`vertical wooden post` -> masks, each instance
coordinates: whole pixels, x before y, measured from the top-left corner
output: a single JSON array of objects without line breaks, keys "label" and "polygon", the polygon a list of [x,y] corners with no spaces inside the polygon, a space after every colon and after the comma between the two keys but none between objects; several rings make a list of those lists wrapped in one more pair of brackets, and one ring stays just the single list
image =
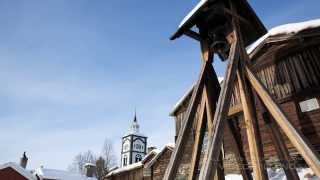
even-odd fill
[{"label": "vertical wooden post", "polygon": [[254,107],[252,102],[251,101],[250,97],[252,97],[252,94],[250,93],[243,76],[242,71],[237,70],[237,75],[239,86],[241,101],[243,109],[244,115],[244,120],[246,127],[248,141],[250,152],[250,156],[253,169],[254,178],[257,180],[264,180],[268,179],[267,173],[264,164],[263,153],[261,145],[260,138],[258,134],[258,123],[254,113]]},{"label": "vertical wooden post", "polygon": [[283,131],[287,136],[291,142],[301,155],[316,175],[320,178],[320,158],[318,153],[314,150],[312,146],[304,136],[300,132],[295,129],[286,116],[279,106],[272,97],[266,89],[253,73],[247,64],[245,67],[246,74],[252,86],[255,90],[270,113]]}]

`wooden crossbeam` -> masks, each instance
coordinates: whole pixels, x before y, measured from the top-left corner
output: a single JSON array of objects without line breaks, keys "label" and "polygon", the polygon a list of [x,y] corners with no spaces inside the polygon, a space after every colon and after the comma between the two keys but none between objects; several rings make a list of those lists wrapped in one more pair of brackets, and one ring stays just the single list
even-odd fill
[{"label": "wooden crossbeam", "polygon": [[237,77],[238,81],[241,100],[242,105],[243,109],[244,119],[247,135],[249,147],[250,156],[253,170],[254,179],[259,180],[264,180],[268,179],[267,170],[266,172],[264,161],[261,141],[260,140],[261,138],[258,131],[259,130],[256,116],[254,112],[253,104],[250,97],[252,97],[252,93],[248,92],[250,91],[246,84],[242,71],[238,70],[237,73]]},{"label": "wooden crossbeam", "polygon": [[319,155],[305,137],[300,132],[296,130],[290,122],[285,114],[281,109],[267,90],[258,79],[254,74],[248,65],[246,65],[245,68],[246,75],[252,86],[262,101],[279,126],[283,131],[297,150],[299,152],[306,162],[317,176],[320,177],[320,157]]}]

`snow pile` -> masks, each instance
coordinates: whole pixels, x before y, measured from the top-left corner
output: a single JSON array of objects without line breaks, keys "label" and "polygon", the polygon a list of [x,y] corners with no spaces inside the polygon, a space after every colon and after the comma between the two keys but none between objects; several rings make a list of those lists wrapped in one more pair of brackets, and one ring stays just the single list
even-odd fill
[{"label": "snow pile", "polygon": [[293,35],[298,33],[304,30],[313,28],[320,27],[320,19],[314,19],[316,20],[311,20],[303,22],[297,23],[292,23],[278,26],[273,28],[268,31],[268,33],[263,36],[256,41],[252,44],[247,47],[247,50],[248,54],[252,53],[263,41],[269,37],[279,35],[285,34],[289,35]]},{"label": "snow pile", "polygon": [[[320,179],[316,177],[310,168],[298,168],[297,170],[299,178],[301,179],[308,180],[318,180]],[[273,169],[268,169],[268,174],[269,180],[285,180],[287,179],[285,174],[283,170],[281,169],[271,170]],[[241,175],[237,174],[229,174],[224,178],[227,180],[241,180],[243,179]]]}]

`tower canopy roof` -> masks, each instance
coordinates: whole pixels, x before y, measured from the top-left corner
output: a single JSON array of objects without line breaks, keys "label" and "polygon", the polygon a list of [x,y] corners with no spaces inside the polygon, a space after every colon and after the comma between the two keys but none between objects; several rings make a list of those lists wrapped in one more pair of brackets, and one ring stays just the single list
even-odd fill
[{"label": "tower canopy roof", "polygon": [[[247,20],[247,23],[242,21],[240,19],[240,26],[241,32],[244,38],[244,41],[246,46],[252,43],[267,32],[266,28],[265,27],[255,13],[251,7],[246,0],[233,0],[236,6],[237,13],[242,17]],[[210,5],[211,4],[218,1],[220,2],[227,3],[229,2],[226,0],[201,0],[188,14],[181,22],[178,27],[178,30],[172,35],[170,39],[173,40],[180,37],[186,30],[190,30],[193,26],[197,24],[203,15],[211,8]],[[205,14],[209,16],[211,14]],[[250,24],[248,24],[249,21]]]}]

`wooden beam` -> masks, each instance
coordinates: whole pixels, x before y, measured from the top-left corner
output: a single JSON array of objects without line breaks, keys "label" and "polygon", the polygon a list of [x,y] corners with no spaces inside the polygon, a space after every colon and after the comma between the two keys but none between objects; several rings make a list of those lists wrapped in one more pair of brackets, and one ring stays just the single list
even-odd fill
[{"label": "wooden beam", "polygon": [[244,120],[246,127],[247,136],[248,140],[250,156],[253,170],[254,179],[257,180],[264,180],[268,179],[268,176],[264,165],[263,155],[263,151],[261,145],[261,141],[259,141],[261,138],[258,133],[258,124],[256,116],[254,112],[255,110],[253,104],[253,103],[250,98],[251,96],[252,98],[252,93],[250,93],[245,81],[244,76],[241,70],[241,73],[238,69],[237,74],[238,82],[242,106],[243,108]]},{"label": "wooden beam", "polygon": [[176,147],[175,147],[171,157],[168,165],[163,179],[166,180],[173,180],[175,177],[176,171],[178,167],[180,161],[179,161],[182,155],[184,145],[186,144],[187,138],[192,128],[192,124],[197,110],[198,104],[201,98],[204,81],[206,72],[209,67],[210,63],[207,62],[209,61],[205,61],[202,66],[202,69],[199,75],[197,83],[193,91],[189,106],[188,107],[184,121],[181,129],[178,135],[178,137],[176,143]]},{"label": "wooden beam", "polygon": [[242,112],[243,111],[242,106],[243,105],[239,104],[234,106],[233,106],[229,108],[228,116],[230,117]]},{"label": "wooden beam", "polygon": [[227,117],[232,93],[232,90],[234,86],[234,82],[236,74],[235,72],[237,68],[239,59],[238,53],[236,53],[238,50],[238,43],[236,42],[232,44],[229,57],[230,57],[228,67],[225,76],[225,81],[219,97],[217,108],[215,112],[213,123],[214,125],[214,130],[209,134],[208,147],[208,151],[207,149],[208,154],[206,154],[204,163],[201,169],[200,175],[199,179],[207,180],[211,179],[214,175],[213,173],[216,171],[218,160],[220,154],[223,137],[223,132],[224,122]]},{"label": "wooden beam", "polygon": [[316,175],[320,178],[320,160],[319,155],[305,137],[300,132],[295,129],[279,106],[267,90],[253,73],[249,66],[247,64],[245,67],[246,75],[251,84],[266,107],[277,123],[289,139],[293,145],[301,155]]},{"label": "wooden beam", "polygon": [[202,41],[202,39],[199,33],[197,33],[189,29],[188,29],[183,33],[186,35],[189,37],[190,37],[198,41]]},{"label": "wooden beam", "polygon": [[209,40],[207,39],[205,40],[204,40],[200,42],[201,50],[201,54],[202,60],[203,62],[207,62],[212,63],[213,59],[213,54],[214,53],[210,52],[210,47]]},{"label": "wooden beam", "polygon": [[195,180],[196,178],[196,173],[198,168],[201,151],[202,147],[203,139],[206,129],[205,123],[207,122],[206,107],[207,96],[205,91],[205,87],[204,87],[202,99],[200,106],[200,115],[198,119],[197,120],[196,132],[195,139],[193,147],[191,162],[191,166],[190,173],[188,179],[189,180]]},{"label": "wooden beam", "polygon": [[227,123],[227,131],[229,131],[231,136],[231,140],[232,150],[234,153],[236,157],[236,160],[240,170],[243,180],[253,180],[251,174],[251,173],[249,170],[248,164],[245,158],[245,154],[242,147],[243,145],[241,141],[241,135],[239,131],[235,128],[232,122],[232,120],[229,120]]}]

